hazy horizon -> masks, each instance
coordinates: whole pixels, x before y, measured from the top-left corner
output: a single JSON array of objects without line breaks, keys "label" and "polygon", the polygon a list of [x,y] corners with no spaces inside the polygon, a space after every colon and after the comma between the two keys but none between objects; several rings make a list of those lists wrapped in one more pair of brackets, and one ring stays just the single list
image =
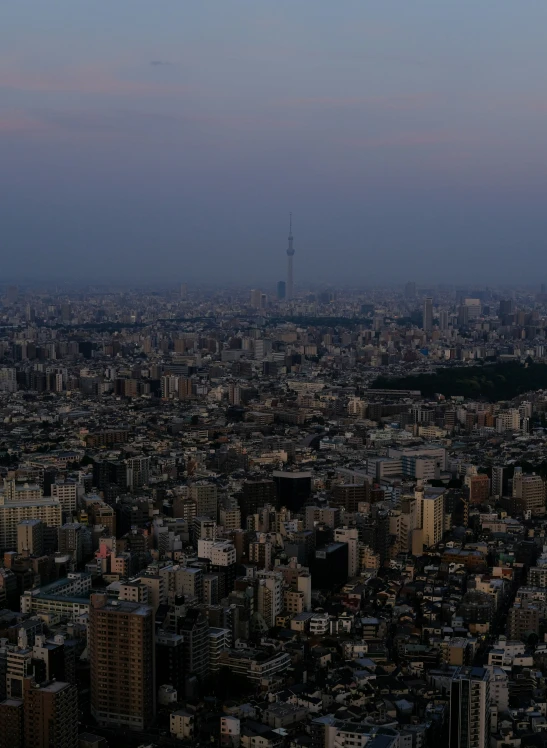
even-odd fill
[{"label": "hazy horizon", "polygon": [[454,4],[432,0],[342,0],[277,0],[276,4],[237,0],[187,0],[183,3],[122,0],[93,4],[29,0],[4,6],[0,31],[0,156],[2,167],[2,281],[156,282],[273,283],[285,278],[289,210],[294,212],[295,283],[377,283],[538,284],[547,279],[543,263],[547,220],[543,203],[547,177],[547,95],[545,91],[547,4],[526,0],[462,0]]}]

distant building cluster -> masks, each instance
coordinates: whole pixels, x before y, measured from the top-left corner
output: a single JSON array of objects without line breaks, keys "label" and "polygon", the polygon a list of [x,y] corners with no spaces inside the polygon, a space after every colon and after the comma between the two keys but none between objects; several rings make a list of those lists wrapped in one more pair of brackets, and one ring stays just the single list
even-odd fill
[{"label": "distant building cluster", "polygon": [[109,745],[213,745],[229,748],[485,748],[541,746],[547,733],[547,372],[547,291],[416,286],[358,289],[310,288],[294,282],[292,218],[285,281],[259,289],[200,289],[186,283],[158,290],[4,288],[0,317],[0,748],[104,748]]}]

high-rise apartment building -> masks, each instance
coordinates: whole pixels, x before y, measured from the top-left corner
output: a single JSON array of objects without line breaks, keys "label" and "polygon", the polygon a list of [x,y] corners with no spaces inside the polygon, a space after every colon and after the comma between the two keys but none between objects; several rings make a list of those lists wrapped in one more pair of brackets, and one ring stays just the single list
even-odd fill
[{"label": "high-rise apartment building", "polygon": [[17,524],[17,551],[22,554],[27,553],[30,555],[40,556],[43,554],[44,542],[44,524],[41,520],[35,519],[26,519]]},{"label": "high-rise apartment building", "polygon": [[492,466],[491,492],[492,496],[497,497],[501,497],[503,494],[503,478],[504,470],[503,466]]},{"label": "high-rise apartment building", "polygon": [[349,512],[357,512],[359,503],[370,501],[370,484],[367,480],[362,483],[358,484],[359,483],[338,484],[333,487],[333,502],[338,506],[342,507]]},{"label": "high-rise apartment building", "polygon": [[416,495],[418,514],[418,526],[422,528],[423,538],[424,545],[428,547],[434,546],[442,540],[444,529],[444,490],[419,487],[416,491]]},{"label": "high-rise apartment building", "polygon": [[357,527],[342,527],[340,528],[336,528],[334,532],[334,538],[335,542],[342,542],[348,544],[348,576],[353,577],[357,575],[359,568],[359,532]]},{"label": "high-rise apartment building", "polygon": [[257,610],[269,627],[273,627],[275,624],[276,616],[281,612],[283,603],[282,589],[283,585],[283,578],[280,573],[273,571],[260,571],[257,573],[258,585],[256,590],[257,606]]},{"label": "high-rise apartment building", "polygon": [[541,476],[533,474],[529,475],[522,474],[522,468],[516,467],[514,473],[512,489],[515,506],[519,511],[529,511],[534,515],[545,513],[545,483]]},{"label": "high-rise apartment building", "polygon": [[183,653],[184,671],[187,678],[194,675],[202,680],[209,674],[209,625],[206,617],[203,612],[195,608],[190,608],[182,619],[178,621],[177,631],[183,638]]},{"label": "high-rise apartment building", "polygon": [[78,698],[76,686],[65,682],[57,681],[38,685],[30,678],[26,678],[24,686],[24,729],[25,747],[32,748],[77,748],[79,744],[78,733]]},{"label": "high-rise apartment building", "polygon": [[0,702],[0,748],[24,748],[24,712],[22,699],[16,699],[10,698]]},{"label": "high-rise apartment building", "polygon": [[449,748],[487,748],[490,744],[490,700],[489,673],[485,668],[475,667],[460,667],[453,675],[450,688],[449,739]]},{"label": "high-rise apartment building", "polygon": [[48,527],[59,527],[62,522],[62,508],[57,500],[49,499],[37,499],[26,502],[22,501],[6,501],[4,497],[0,497],[0,552],[17,549],[18,535],[18,524],[25,519],[39,519]]},{"label": "high-rise apartment building", "polygon": [[477,474],[469,477],[467,481],[469,490],[469,503],[478,505],[487,503],[490,495],[490,480],[486,474]]},{"label": "high-rise apartment building", "polygon": [[91,711],[94,718],[101,724],[140,730],[146,730],[153,721],[155,714],[155,665],[154,616],[152,607],[136,603],[108,599],[107,594],[92,594],[89,614],[88,641],[91,670]]},{"label": "high-rise apartment building", "polygon": [[196,503],[196,516],[203,517],[208,517],[213,520],[217,520],[218,504],[218,494],[217,485],[210,483],[197,483],[189,486],[188,496]]},{"label": "high-rise apartment building", "polygon": [[541,617],[540,610],[540,606],[523,600],[520,604],[515,603],[510,609],[507,618],[507,634],[510,640],[526,640],[530,634],[539,634],[540,619]]},{"label": "high-rise apartment building", "polygon": [[[51,485],[51,497],[58,500],[61,505],[63,512],[69,514],[76,513],[79,484],[73,481],[63,481],[61,482],[56,482]],[[80,489],[83,494],[83,489]]]},{"label": "high-rise apartment building", "polygon": [[133,489],[139,488],[147,485],[149,478],[150,457],[146,456],[140,456],[138,457],[128,458],[126,461],[126,479],[128,488]]}]

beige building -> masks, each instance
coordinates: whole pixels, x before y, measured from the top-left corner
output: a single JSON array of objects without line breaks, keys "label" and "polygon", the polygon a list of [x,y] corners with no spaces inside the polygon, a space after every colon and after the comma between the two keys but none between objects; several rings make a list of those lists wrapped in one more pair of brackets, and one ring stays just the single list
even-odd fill
[{"label": "beige building", "polygon": [[432,547],[442,540],[444,529],[444,493],[443,489],[424,488],[416,490],[416,497],[418,504],[418,511],[419,519],[418,526],[421,526],[423,534],[423,544],[428,547]]},{"label": "beige building", "polygon": [[533,474],[529,475],[524,475],[520,469],[516,468],[513,479],[513,496],[517,509],[521,511],[529,511],[534,515],[545,513],[545,484],[541,476]]},{"label": "beige building", "polygon": [[41,520],[48,527],[59,527],[62,523],[62,507],[56,499],[33,499],[27,502],[19,501],[8,501],[0,496],[0,551],[3,552],[17,549],[18,531],[18,524],[24,520],[33,519]]},{"label": "beige building", "polygon": [[56,482],[51,485],[51,498],[58,499],[64,512],[71,514],[76,512],[79,485],[75,482]]}]

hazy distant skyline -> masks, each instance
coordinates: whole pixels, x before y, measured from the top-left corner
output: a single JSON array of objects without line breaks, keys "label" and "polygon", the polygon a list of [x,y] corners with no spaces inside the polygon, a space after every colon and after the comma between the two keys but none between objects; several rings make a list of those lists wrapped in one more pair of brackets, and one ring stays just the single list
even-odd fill
[{"label": "hazy distant skyline", "polygon": [[4,4],[0,29],[0,200],[2,263],[0,279],[156,280],[274,282],[285,278],[289,210],[294,212],[295,285],[309,281],[418,282],[547,282],[546,252],[547,212],[543,206],[547,185],[547,93],[545,89],[547,4],[541,0],[275,0],[111,0],[107,3],[28,0]]}]

